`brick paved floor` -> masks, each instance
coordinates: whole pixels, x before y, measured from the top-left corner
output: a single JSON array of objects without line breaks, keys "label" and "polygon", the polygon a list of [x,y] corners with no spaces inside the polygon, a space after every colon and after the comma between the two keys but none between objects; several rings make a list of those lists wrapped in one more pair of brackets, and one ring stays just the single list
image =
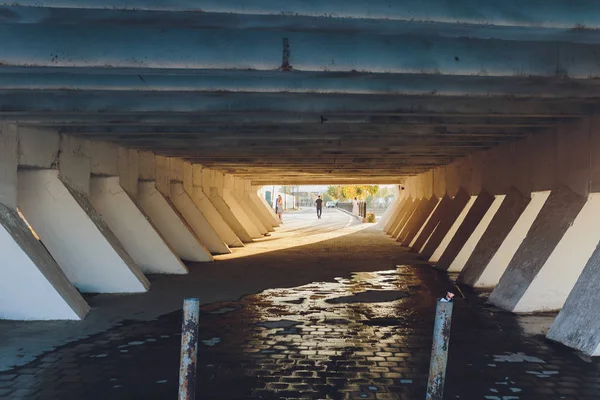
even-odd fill
[{"label": "brick paved floor", "polygon": [[[365,229],[331,213],[329,219],[315,223],[305,220],[307,213],[287,217],[286,229],[272,237],[313,236],[322,230],[332,232],[344,228],[349,235],[332,237],[322,242],[307,241],[303,245],[276,251],[277,241],[265,242],[226,257],[213,265],[226,271],[245,271],[246,276],[235,275],[237,279],[269,281],[279,271],[296,285],[281,284],[234,301],[211,302],[202,306],[197,399],[296,399],[423,399],[431,341],[435,297],[451,286],[446,276],[425,265],[416,265],[415,258],[375,228]],[[570,350],[547,341],[537,332],[551,321],[552,315],[517,317],[485,305],[485,297],[466,292],[467,300],[459,299],[455,302],[446,393],[448,399],[600,399],[600,364],[583,360]],[[56,349],[28,364],[0,374],[0,399],[176,399],[179,356],[181,312],[169,313],[151,321],[126,321],[106,331]],[[330,271],[322,274],[323,279],[307,280],[315,269]],[[348,275],[345,271],[363,271]]]}]

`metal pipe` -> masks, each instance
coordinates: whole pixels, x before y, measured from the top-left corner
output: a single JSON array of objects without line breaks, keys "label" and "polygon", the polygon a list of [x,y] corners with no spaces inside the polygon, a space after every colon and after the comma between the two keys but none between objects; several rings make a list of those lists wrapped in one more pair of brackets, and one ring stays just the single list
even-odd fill
[{"label": "metal pipe", "polygon": [[184,299],[183,312],[181,352],[179,378],[179,391],[178,400],[195,400],[196,373],[197,359],[198,337],[199,311],[199,299],[195,298]]},{"label": "metal pipe", "polygon": [[451,301],[450,302],[444,301],[446,299],[441,299],[437,304],[434,326],[433,341],[427,391],[426,400],[443,400],[443,395],[445,378],[447,362],[453,305]]}]

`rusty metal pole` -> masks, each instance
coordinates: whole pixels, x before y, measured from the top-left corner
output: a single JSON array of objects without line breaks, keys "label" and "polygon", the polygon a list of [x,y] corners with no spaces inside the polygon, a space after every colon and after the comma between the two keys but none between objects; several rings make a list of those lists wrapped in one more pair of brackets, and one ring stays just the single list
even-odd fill
[{"label": "rusty metal pole", "polygon": [[183,313],[181,353],[179,377],[179,391],[178,400],[195,400],[196,373],[198,338],[199,310],[199,299],[195,298],[189,298],[184,300]]},{"label": "rusty metal pole", "polygon": [[445,378],[447,362],[453,305],[452,302],[439,301],[437,304],[434,326],[433,341],[427,391],[426,400],[443,400],[443,395]]}]

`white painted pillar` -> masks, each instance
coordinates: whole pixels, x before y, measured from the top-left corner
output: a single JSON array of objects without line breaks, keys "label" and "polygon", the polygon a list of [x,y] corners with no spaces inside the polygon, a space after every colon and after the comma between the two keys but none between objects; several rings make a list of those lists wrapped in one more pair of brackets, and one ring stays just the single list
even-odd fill
[{"label": "white painted pillar", "polygon": [[209,251],[202,245],[197,237],[190,227],[172,204],[170,200],[166,197],[158,190],[154,181],[140,181],[138,184],[138,203],[142,209],[178,256],[184,260],[192,262],[209,262],[214,260]]},{"label": "white painted pillar", "polygon": [[208,194],[212,203],[226,222],[234,231],[239,238],[245,243],[252,242],[252,236],[241,223],[235,215],[233,211],[223,198],[223,174],[204,168],[202,170],[202,182],[204,193]]},{"label": "white painted pillar", "polygon": [[[19,172],[18,201],[20,209],[71,282],[82,292],[121,293],[144,292],[151,286],[142,272],[90,203],[85,194],[67,185],[60,179],[56,170],[25,170]],[[85,180],[85,172],[79,170],[68,179],[74,184],[81,185]],[[69,168],[78,166],[76,162],[68,162]],[[89,163],[88,165],[88,189],[89,187]]]},{"label": "white painted pillar", "polygon": [[252,203],[247,200],[246,192],[246,188],[245,181],[238,178],[234,178],[233,181],[234,188],[232,192],[235,198],[249,218],[253,224],[258,230],[261,235],[268,234],[269,230],[258,213],[254,209]]},{"label": "white painted pillar", "polygon": [[2,258],[0,265],[0,319],[25,320],[76,320],[83,319],[89,311],[89,306],[70,282],[55,261],[33,234],[17,211],[18,191],[18,180],[17,167],[20,159],[27,165],[35,166],[53,163],[58,152],[58,134],[39,137],[29,130],[21,136],[20,128],[15,124],[3,123],[0,126],[0,254]]},{"label": "white painted pillar", "polygon": [[192,229],[203,245],[213,254],[228,254],[232,252],[219,236],[198,208],[187,192],[185,190],[182,182],[171,181],[171,188],[170,199]]},{"label": "white painted pillar", "polygon": [[392,203],[388,207],[378,222],[379,227],[385,227],[385,226],[390,218],[390,216],[394,214],[401,202],[401,199],[397,198],[395,198]]},{"label": "white painted pillar", "polygon": [[552,311],[561,309],[591,256],[600,242],[600,230],[597,225],[600,220],[600,193],[589,194],[588,200],[549,257],[528,287],[523,295],[517,303],[513,311],[524,313],[529,312]]},{"label": "white painted pillar", "polygon": [[507,236],[498,249],[473,287],[478,288],[492,288],[497,285],[513,257],[523,241],[536,218],[550,195],[550,191],[543,191],[541,192],[535,192],[531,194],[531,200]]},{"label": "white painted pillar", "polygon": [[494,217],[499,209],[506,196],[504,195],[496,195],[492,204],[483,217],[467,241],[449,267],[448,272],[459,272],[463,269],[472,253]]},{"label": "white painted pillar", "polygon": [[193,165],[189,163],[184,163],[184,179],[183,183],[185,191],[189,194],[197,207],[220,237],[222,241],[230,247],[244,247],[243,242],[241,241],[219,213],[208,197],[204,192],[202,185],[202,165]]},{"label": "white painted pillar", "polygon": [[91,309],[47,251],[33,235],[25,223],[19,216],[17,211],[0,204],[0,252],[2,259],[0,266],[0,319],[23,320],[79,320],[84,318]]},{"label": "white painted pillar", "polygon": [[452,239],[456,233],[463,222],[469,211],[475,202],[478,196],[471,196],[469,200],[455,221],[438,246],[429,260],[431,262],[437,262],[440,258],[450,243]]},{"label": "white painted pillar", "polygon": [[253,239],[259,238],[263,236],[261,232],[254,224],[242,206],[238,202],[230,189],[223,189],[222,193],[222,197],[224,201],[228,206],[234,215]]},{"label": "white painted pillar", "polygon": [[251,193],[248,191],[244,193],[244,202],[260,220],[265,227],[268,232],[273,232],[274,228],[271,217],[270,215],[267,215],[267,211],[262,204],[258,201],[256,201],[252,198]]},{"label": "white painted pillar", "polygon": [[120,177],[92,177],[90,201],[123,245],[126,250],[145,273],[162,274],[187,274],[187,269],[178,257],[166,243],[152,224],[138,207],[136,203],[120,185]]},{"label": "white painted pillar", "polygon": [[600,319],[597,314],[598,306],[598,289],[600,285],[600,245],[598,245],[587,262],[581,274],[558,315],[554,321],[547,335],[548,338],[573,348],[589,356],[600,356]]},{"label": "white painted pillar", "polygon": [[[437,203],[418,231],[410,243],[409,247],[412,248],[415,244],[425,227],[428,223],[438,207],[442,200],[442,198],[441,198],[439,199],[438,199]],[[418,251],[420,252],[422,251],[427,242],[427,240],[423,245],[423,247]]]},{"label": "white painted pillar", "polygon": [[[270,221],[272,226],[275,228],[280,226],[280,221],[274,211],[268,203],[264,197],[258,195],[257,190],[258,188],[254,187],[252,191],[248,192],[250,197],[257,205],[260,208]],[[262,204],[262,209],[261,207]]]}]

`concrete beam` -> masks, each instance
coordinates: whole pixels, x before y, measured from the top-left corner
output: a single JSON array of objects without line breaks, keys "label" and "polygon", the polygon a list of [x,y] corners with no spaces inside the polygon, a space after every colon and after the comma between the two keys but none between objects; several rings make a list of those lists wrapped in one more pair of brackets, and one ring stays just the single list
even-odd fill
[{"label": "concrete beam", "polygon": [[0,90],[0,110],[11,110],[2,112],[0,116],[14,120],[26,112],[36,114],[52,112],[58,118],[78,113],[90,114],[97,113],[167,114],[177,112],[202,113],[267,113],[272,116],[281,113],[312,113],[318,123],[319,116],[334,113],[385,113],[404,114],[414,112],[429,114],[434,113],[456,114],[461,113],[490,114],[489,109],[500,115],[537,115],[554,116],[577,115],[597,112],[600,108],[593,100],[529,99],[516,98],[508,102],[503,98],[478,98],[476,102],[462,96],[417,96],[359,95],[240,92],[231,93],[211,92],[192,93],[171,91],[151,92],[123,92],[99,91],[71,92],[35,90],[24,91],[14,90]]},{"label": "concrete beam", "polygon": [[[415,73],[379,74],[360,72],[325,72],[296,71],[284,74],[278,71],[256,71],[216,69],[212,70],[194,69],[112,68],[108,70],[104,68],[50,67],[4,67],[0,72],[0,86],[6,90],[77,90],[142,91],[146,92],[179,90],[189,92],[225,91],[232,92],[268,92],[363,94],[390,94],[410,96],[426,95],[434,92],[439,96],[454,96],[458,95],[487,97],[504,96],[535,98],[594,98],[600,84],[594,80],[584,79],[548,78],[541,79],[522,76],[499,76],[449,75]],[[144,76],[143,81],[137,76]]]},{"label": "concrete beam", "polygon": [[1,123],[0,128],[0,203],[12,208],[17,208],[17,177],[18,155],[18,128],[16,124],[10,123]]},{"label": "concrete beam", "polygon": [[181,259],[192,262],[209,262],[214,260],[210,253],[203,245],[170,200],[166,197],[158,190],[154,181],[140,181],[138,185],[138,193],[137,200],[145,214],[149,216],[152,222],[170,246]]},{"label": "concrete beam", "polygon": [[[240,30],[217,29],[199,29],[177,26],[166,30],[160,25],[112,24],[110,31],[101,25],[73,24],[6,24],[0,25],[0,35],[8,44],[4,47],[3,62],[11,66],[116,67],[138,68],[140,59],[146,68],[245,69],[264,70],[281,68],[282,62],[282,38],[287,39],[290,44],[292,57],[289,63],[295,70],[314,71],[350,71],[355,70],[385,73],[436,73],[462,75],[493,75],[566,76],[582,78],[597,77],[598,71],[593,67],[599,60],[592,45],[577,43],[495,40],[430,36],[425,40],[409,40],[413,35],[361,35],[357,33],[323,31],[318,33],[280,30],[276,32],[281,40],[273,40],[274,32],[265,30]],[[166,52],[161,43],[179,43]],[[226,46],[230,51],[225,53],[218,50]]]},{"label": "concrete beam", "polygon": [[[538,3],[504,3],[500,6],[493,0],[474,1],[470,0],[457,7],[442,0],[414,1],[405,2],[401,5],[387,0],[372,0],[367,3],[357,0],[335,0],[324,3],[316,3],[305,0],[295,0],[283,3],[272,1],[265,1],[258,3],[249,3],[243,0],[229,0],[225,1],[212,0],[203,2],[201,13],[208,13],[213,19],[222,14],[248,15],[319,17],[329,24],[333,24],[338,20],[372,19],[379,23],[385,20],[405,20],[457,23],[481,25],[493,25],[572,28],[577,26],[594,28],[598,27],[598,21],[593,17],[600,12],[600,8],[595,2],[585,1],[575,3],[567,0],[557,0],[547,3],[541,9]],[[62,7],[72,9],[123,10],[136,11],[140,10],[196,13],[200,11],[196,2],[192,0],[164,3],[149,2],[144,0],[108,0],[101,3],[89,1],[65,0],[19,0],[17,1],[5,1],[0,4],[9,6],[50,7]],[[39,17],[49,15],[47,11]]]},{"label": "concrete beam", "polygon": [[91,192],[90,201],[136,263],[144,273],[163,274],[185,274],[189,271],[176,255],[137,205],[135,201],[120,185],[120,177],[91,177]]},{"label": "concrete beam", "polygon": [[[511,260],[498,284],[490,296],[489,301],[499,307],[511,311],[516,311],[521,300],[531,287],[532,282],[540,272],[548,260],[554,250],[585,204],[586,199],[566,187],[559,187],[553,190],[531,226],[526,236]],[[528,305],[521,304],[521,309],[529,309]]]},{"label": "concrete beam", "polygon": [[82,292],[118,293],[141,292],[148,290],[150,284],[133,260],[87,199],[86,195],[59,179],[59,173],[55,170],[25,170],[19,172],[19,188],[18,199],[19,207],[70,281]]}]

